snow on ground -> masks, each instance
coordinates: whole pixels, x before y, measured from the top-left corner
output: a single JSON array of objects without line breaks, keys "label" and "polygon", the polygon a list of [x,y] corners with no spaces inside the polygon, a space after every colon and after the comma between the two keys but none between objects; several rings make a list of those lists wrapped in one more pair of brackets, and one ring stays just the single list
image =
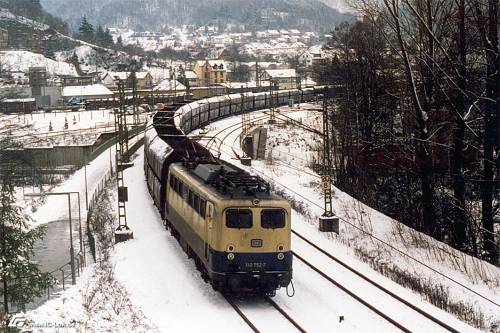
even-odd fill
[{"label": "snow on ground", "polygon": [[[97,263],[85,269],[75,285],[63,292],[61,296],[47,302],[38,308],[27,313],[29,320],[22,329],[30,328],[30,332],[93,332],[97,333],[106,332],[157,332],[156,328],[130,301],[126,292],[120,284],[115,281],[109,270],[102,269]],[[37,327],[40,325],[48,325],[45,327]]]},{"label": "snow on ground", "polygon": [[[127,205],[128,223],[134,233],[134,239],[115,246],[111,259],[117,283],[124,288],[134,309],[144,315],[152,330],[164,332],[189,332],[193,331],[220,332],[222,324],[227,332],[250,332],[249,328],[224,299],[203,281],[192,260],[188,259],[176,240],[164,229],[160,216],[149,195],[143,173],[143,154],[141,150],[132,167],[125,171],[125,182],[129,189],[129,201]],[[292,298],[286,297],[286,290],[279,290],[275,299],[290,315],[311,332],[396,332],[396,328],[319,276],[299,261],[294,260],[294,280],[296,295]],[[293,212],[293,228],[326,250],[336,255],[397,294],[457,327],[460,332],[475,332],[473,328],[460,322],[450,315],[423,301],[420,296],[398,285],[371,269],[369,265],[355,258],[353,247],[362,245],[369,249],[376,244],[343,225],[341,237],[321,234],[317,231],[316,217],[322,210],[304,201],[312,219]],[[304,160],[287,159],[285,164],[295,166],[298,170],[285,168],[278,159],[298,155],[305,158],[304,151],[315,145],[283,137],[289,130],[280,130],[278,135],[271,129],[269,142],[291,142],[286,149],[281,143],[273,149],[273,165],[269,166],[263,161],[254,161],[251,170],[271,177],[276,184],[282,183],[301,195],[289,192],[294,200],[300,201],[302,196],[318,203],[322,202],[317,189],[317,179],[311,171],[303,168]],[[292,248],[354,291],[369,299],[416,332],[439,332],[439,328],[424,319],[412,315],[407,309],[382,295],[324,257],[294,237]],[[402,243],[392,233],[394,221],[355,201],[346,194],[336,190],[335,208],[338,214],[360,226],[359,216],[372,219],[371,231],[396,246],[410,246]],[[79,285],[64,293],[62,297],[37,310],[41,319],[53,317],[64,321],[81,320],[82,285],[91,285],[93,270],[89,269]],[[494,322],[498,316],[496,308],[444,281],[439,277],[385,249],[378,249],[384,255],[392,255],[399,266],[415,271],[444,285],[457,298],[472,303],[485,314],[487,322]],[[245,309],[259,325],[261,332],[274,332],[285,329],[274,323],[273,316],[259,300],[242,301]],[[35,212],[34,217],[39,222],[61,218],[65,215],[67,201],[61,198],[48,197],[44,205]],[[440,265],[431,264],[498,302],[498,291],[484,283],[473,283],[468,276],[450,267],[446,261]],[[105,152],[87,167],[89,193],[109,168],[109,152]],[[53,191],[84,191],[83,168]],[[222,157],[234,163],[232,148],[238,153],[238,131],[225,139],[222,149]],[[209,136],[228,126],[240,124],[240,118],[236,117],[218,122],[209,127]],[[113,327],[104,309],[94,326],[102,322],[103,331]],[[420,248],[404,247],[406,251],[429,261]],[[290,131],[295,138],[303,138],[306,134]],[[498,270],[486,265],[489,274],[497,274]],[[117,331],[129,331],[128,327],[115,326]],[[297,118],[306,118],[308,114],[297,112]],[[358,216],[349,215],[349,209],[357,212]],[[83,208],[85,202],[82,194]]]},{"label": "snow on ground", "polygon": [[92,46],[88,45],[81,45],[69,51],[64,51],[56,52],[55,55],[56,60],[61,61],[66,61],[71,58],[75,53],[78,58],[80,63],[89,65],[90,64],[95,64],[96,50]]},{"label": "snow on ground", "polygon": [[[129,189],[129,203],[127,204],[128,224],[134,232],[134,239],[116,246],[112,259],[118,281],[126,287],[134,305],[140,306],[142,312],[163,332],[220,331],[222,322],[226,331],[244,332],[250,330],[223,297],[203,281],[192,260],[189,259],[177,242],[164,228],[157,209],[153,204],[146,185],[143,172],[143,152],[134,162],[134,167],[125,171],[125,181]],[[332,317],[336,322],[341,315],[347,316],[344,322],[335,326],[339,332],[395,332],[400,331],[345,294],[297,263],[295,267],[295,280],[297,292],[295,298],[288,298],[282,289],[276,298],[306,327],[312,332],[329,332],[332,328]],[[275,311],[264,300],[239,300],[240,305],[262,332],[276,332],[277,327],[272,319]],[[363,321],[359,321],[358,317],[363,317]]]},{"label": "snow on ground", "polygon": [[[178,332],[202,331],[207,332],[220,332],[223,324],[224,331],[243,332],[252,332],[248,327],[221,295],[214,291],[202,280],[193,263],[187,257],[173,237],[169,235],[162,225],[161,219],[149,195],[144,178],[142,165],[143,153],[134,161],[134,167],[125,171],[125,181],[129,188],[128,221],[134,233],[135,238],[125,243],[116,245],[111,258],[116,280],[126,294],[133,312],[126,312],[121,323],[105,300],[94,302],[100,311],[94,311],[90,317],[85,307],[91,294],[92,284],[100,286],[95,265],[87,268],[76,286],[67,290],[58,298],[29,313],[29,317],[35,324],[47,322],[66,325],[69,329],[59,330],[63,332],[81,331],[85,328],[91,332],[141,332],[145,331]],[[66,201],[49,196],[47,201],[35,214],[38,221],[58,219],[57,215],[64,215]],[[109,168],[109,154],[105,151],[87,170],[90,184],[95,184]],[[81,190],[84,183],[80,169],[76,174],[56,190]],[[133,314],[143,315],[142,321],[150,324],[150,329],[131,329],[131,324],[127,320]],[[100,292],[102,298],[107,292]]]},{"label": "snow on ground", "polygon": [[34,28],[38,30],[46,31],[50,28],[48,25],[20,16],[14,14],[8,10],[4,8],[0,8],[0,19],[9,19],[14,20],[26,25]]},{"label": "snow on ground", "polygon": [[203,281],[195,267],[194,262],[188,258],[176,241],[164,228],[158,212],[152,201],[145,181],[143,167],[143,152],[134,160],[134,167],[125,171],[125,182],[129,189],[129,202],[127,206],[127,216],[128,224],[134,232],[134,239],[115,246],[115,252],[112,257],[117,279],[128,291],[133,304],[139,306],[144,314],[163,332],[222,332],[250,332],[249,328],[220,294],[212,290],[210,286]]},{"label": "snow on ground", "polygon": [[[114,163],[115,148],[112,147],[100,155],[94,160],[89,163],[86,168],[82,168],[78,170],[73,174],[64,182],[51,190],[52,193],[61,192],[80,192],[80,205],[82,218],[85,220],[86,212],[86,181],[87,183],[87,191],[89,200],[98,184]],[[34,201],[42,200],[35,212],[30,213],[35,225],[45,224],[52,221],[68,219],[68,205],[67,196],[47,196]],[[78,207],[77,195],[72,195],[72,208],[73,218],[77,217]],[[26,210],[30,209],[34,205],[27,202]]]},{"label": "snow on ground", "polygon": [[[306,167],[310,164],[314,147],[318,145],[318,140],[303,130],[273,127],[268,132],[268,152],[271,151],[273,158],[268,157],[266,161],[252,161],[252,167],[247,169],[251,172],[264,176],[279,189],[287,187],[286,191],[290,198],[303,206],[303,210],[310,216],[294,220],[294,229],[306,232],[309,238],[331,252],[342,256],[347,263],[361,269],[363,273],[375,276],[377,281],[382,281],[409,299],[419,299],[408,289],[401,288],[374,271],[366,264],[353,257],[360,254],[386,268],[396,268],[427,286],[432,286],[438,289],[442,287],[443,294],[449,294],[449,302],[464,306],[466,315],[473,316],[483,315],[483,324],[488,328],[500,324],[499,307],[468,291],[438,274],[409,259],[395,250],[383,245],[345,223],[341,222],[341,235],[337,236],[317,232],[317,219],[322,213],[323,202],[319,188],[320,180],[314,172]],[[500,280],[500,269],[481,261],[462,254],[443,244],[410,229],[354,199],[347,194],[335,188],[334,210],[337,215],[359,228],[371,233],[395,247],[496,302],[500,303],[498,284]],[[219,138],[224,140],[221,151],[222,158],[234,163],[234,151],[240,155],[239,139],[240,129],[223,138],[237,127],[218,133]],[[206,136],[210,137],[228,126],[240,124],[241,120],[236,117],[223,120],[211,125]],[[317,116],[308,116],[307,111],[296,110],[292,117],[296,119],[302,119],[309,125],[315,128],[321,128],[321,124]],[[437,314],[443,315],[442,311],[428,304],[423,304]],[[253,117],[260,116],[262,112],[254,112]],[[193,135],[199,134],[196,130]]]},{"label": "snow on ground", "polygon": [[34,53],[27,51],[0,51],[0,56],[4,65],[12,72],[22,72],[27,75],[30,67],[45,67],[47,70],[48,77],[54,78],[58,75],[68,75],[77,76],[76,68],[73,65],[63,61],[55,61],[46,57],[41,54]]},{"label": "snow on ground", "polygon": [[[108,109],[104,110],[94,110],[71,112],[34,113],[21,115],[0,115],[0,125],[5,126],[15,126],[19,128],[11,133],[13,138],[22,139],[25,147],[47,147],[67,145],[92,145],[101,133],[114,131],[114,116],[111,110]],[[146,114],[140,114],[140,122],[144,123],[147,116]],[[127,116],[128,125],[133,123],[133,116]],[[67,122],[68,128],[64,129]],[[27,140],[28,135],[31,139]],[[49,130],[52,125],[52,131]]]}]

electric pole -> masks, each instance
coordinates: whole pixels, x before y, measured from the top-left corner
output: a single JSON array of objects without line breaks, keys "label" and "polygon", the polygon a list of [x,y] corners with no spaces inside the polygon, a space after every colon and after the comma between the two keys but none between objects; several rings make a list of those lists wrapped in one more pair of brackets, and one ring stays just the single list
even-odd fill
[{"label": "electric pole", "polygon": [[130,74],[132,86],[132,93],[133,113],[133,123],[136,127],[140,123],[139,116],[137,101],[137,77],[136,72],[134,69]]},{"label": "electric pole", "polygon": [[333,167],[330,134],[330,128],[329,124],[331,111],[334,107],[333,93],[331,89],[327,88],[323,96],[323,160],[321,173],[322,179],[322,185],[324,197],[324,212],[319,221],[319,229],[323,232],[332,232],[339,233],[339,218],[333,213],[332,204],[332,189]]},{"label": "electric pole", "polygon": [[118,84],[120,103],[120,108],[115,110],[115,130],[117,134],[116,149],[116,172],[118,192],[118,217],[119,225],[115,232],[115,243],[123,242],[133,238],[133,233],[127,225],[126,203],[128,200],[128,189],[126,186],[125,188],[123,171],[130,165],[129,161],[128,142],[128,134],[126,108],[125,101],[125,84],[123,80],[119,80]]},{"label": "electric pole", "polygon": [[253,151],[253,138],[250,134],[251,124],[250,119],[250,115],[244,111],[245,96],[243,92],[243,86],[241,86],[241,102],[242,124],[242,130],[240,140],[240,145],[242,149],[243,153],[243,157],[240,158],[240,162],[244,165],[251,166],[251,154],[248,152],[251,148]]}]

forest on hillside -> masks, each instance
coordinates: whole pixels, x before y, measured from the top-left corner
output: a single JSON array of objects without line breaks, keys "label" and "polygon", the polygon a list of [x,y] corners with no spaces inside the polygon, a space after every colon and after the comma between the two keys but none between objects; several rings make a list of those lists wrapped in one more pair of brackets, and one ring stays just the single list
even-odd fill
[{"label": "forest on hillside", "polygon": [[107,27],[117,26],[138,31],[162,31],[174,26],[192,25],[199,26],[214,24],[224,27],[228,24],[245,26],[246,30],[269,28],[280,28],[301,27],[305,29],[328,31],[341,22],[352,18],[348,15],[341,13],[317,0],[205,0],[201,1],[195,0],[90,0],[83,2],[76,0],[43,0],[42,4],[50,12],[58,15],[74,26],[78,24],[81,17],[85,15],[91,19],[93,25],[100,24]]},{"label": "forest on hillside", "polygon": [[403,0],[365,0],[357,2],[364,18],[351,25],[345,24],[336,28],[327,47],[337,54],[333,60],[318,66],[314,72],[318,81],[343,87],[331,119],[334,125],[336,181],[339,187],[396,219],[476,256],[498,263],[498,245],[499,201],[500,160],[499,155],[500,72],[499,41],[499,12],[497,0]]}]

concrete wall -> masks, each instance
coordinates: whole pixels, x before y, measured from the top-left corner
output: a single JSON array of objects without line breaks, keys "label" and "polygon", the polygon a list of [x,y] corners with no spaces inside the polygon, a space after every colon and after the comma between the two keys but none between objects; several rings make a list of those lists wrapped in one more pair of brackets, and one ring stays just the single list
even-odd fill
[{"label": "concrete wall", "polygon": [[[70,165],[81,167],[94,159],[108,148],[115,144],[116,138],[113,133],[105,133],[100,136],[93,145],[83,146],[65,146],[46,148],[25,148],[24,151],[33,161],[35,167],[42,168],[58,167]],[[140,126],[129,130],[129,136],[131,137],[136,135],[144,130],[144,126]]]}]

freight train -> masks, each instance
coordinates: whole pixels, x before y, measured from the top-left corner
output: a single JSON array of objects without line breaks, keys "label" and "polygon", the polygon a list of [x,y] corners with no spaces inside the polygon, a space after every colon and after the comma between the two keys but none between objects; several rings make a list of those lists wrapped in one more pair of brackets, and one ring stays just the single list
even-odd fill
[{"label": "freight train", "polygon": [[144,169],[149,190],[165,224],[189,256],[194,260],[204,279],[210,282],[214,289],[224,292],[239,293],[252,293],[274,295],[276,289],[288,286],[292,278],[292,256],[290,247],[291,231],[291,210],[288,202],[270,192],[270,185],[259,177],[252,176],[239,168],[217,159],[203,146],[189,139],[186,134],[219,119],[244,112],[289,104],[291,100],[298,102],[315,101],[323,89],[306,89],[259,93],[247,93],[222,96],[187,103],[175,104],[166,110],[157,112],[149,123],[145,138],[145,150]]}]

